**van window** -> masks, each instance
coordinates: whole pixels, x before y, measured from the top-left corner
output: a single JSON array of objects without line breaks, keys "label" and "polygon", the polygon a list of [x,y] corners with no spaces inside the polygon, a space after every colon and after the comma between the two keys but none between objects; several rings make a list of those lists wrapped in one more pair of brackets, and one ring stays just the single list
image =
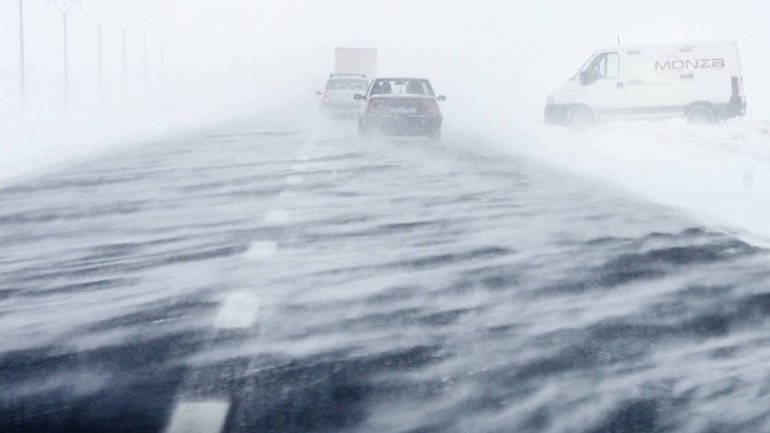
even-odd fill
[{"label": "van window", "polygon": [[602,64],[603,70],[600,71],[600,77],[604,79],[609,79],[618,78],[620,70],[619,53],[609,53],[604,55]]},{"label": "van window", "polygon": [[592,84],[597,81],[603,79],[614,79],[619,77],[620,73],[620,57],[618,52],[599,54],[592,62],[590,66],[586,69],[585,74],[587,81],[583,84]]}]

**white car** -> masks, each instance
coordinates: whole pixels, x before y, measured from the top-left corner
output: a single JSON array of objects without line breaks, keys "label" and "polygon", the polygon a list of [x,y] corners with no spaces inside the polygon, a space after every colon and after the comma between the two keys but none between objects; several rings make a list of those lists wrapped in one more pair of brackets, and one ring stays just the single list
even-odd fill
[{"label": "white car", "polygon": [[697,42],[687,43],[622,46],[610,47],[597,51],[573,77],[548,97],[545,112],[546,123],[582,127],[600,120],[625,119],[649,119],[684,116],[692,123],[711,123],[746,114],[746,105],[741,64],[737,46],[734,42]]},{"label": "white car", "polygon": [[344,74],[332,74],[327,82],[325,91],[315,93],[321,97],[320,106],[323,111],[330,115],[340,115],[355,116],[361,104],[353,98],[355,95],[364,93],[368,90],[369,84],[367,79],[364,75]]}]

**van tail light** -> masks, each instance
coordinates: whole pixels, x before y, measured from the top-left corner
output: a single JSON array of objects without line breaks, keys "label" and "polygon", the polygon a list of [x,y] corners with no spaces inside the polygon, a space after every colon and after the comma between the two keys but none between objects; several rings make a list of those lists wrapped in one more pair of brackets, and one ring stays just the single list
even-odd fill
[{"label": "van tail light", "polygon": [[737,105],[741,107],[741,114],[745,114],[745,100],[742,94],[742,77],[732,77],[731,81],[732,93],[730,103]]},{"label": "van tail light", "polygon": [[740,89],[741,85],[739,77],[732,77],[731,81],[732,89],[732,96],[734,99],[740,97]]}]

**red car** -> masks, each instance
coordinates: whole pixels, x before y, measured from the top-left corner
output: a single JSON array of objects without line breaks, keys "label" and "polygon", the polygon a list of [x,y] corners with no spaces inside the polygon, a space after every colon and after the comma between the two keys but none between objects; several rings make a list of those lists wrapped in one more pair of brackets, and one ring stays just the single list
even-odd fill
[{"label": "red car", "polygon": [[443,118],[439,105],[439,101],[446,101],[445,95],[436,97],[430,82],[426,79],[414,78],[380,78],[373,81],[366,95],[355,95],[354,99],[363,101],[359,113],[359,133],[363,136],[368,136],[376,132],[394,135],[411,136],[426,136],[440,141]]}]

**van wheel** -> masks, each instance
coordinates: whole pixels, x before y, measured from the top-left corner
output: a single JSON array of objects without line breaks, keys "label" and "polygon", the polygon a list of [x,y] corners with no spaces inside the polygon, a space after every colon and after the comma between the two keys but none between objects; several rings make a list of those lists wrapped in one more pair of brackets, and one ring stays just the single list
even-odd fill
[{"label": "van wheel", "polygon": [[593,112],[589,109],[585,107],[578,107],[570,111],[567,118],[567,125],[570,129],[577,130],[582,130],[590,127],[595,124],[595,118]]},{"label": "van wheel", "polygon": [[688,123],[698,125],[712,125],[717,123],[717,118],[714,110],[710,107],[703,105],[699,105],[689,109],[686,114],[686,118]]}]

